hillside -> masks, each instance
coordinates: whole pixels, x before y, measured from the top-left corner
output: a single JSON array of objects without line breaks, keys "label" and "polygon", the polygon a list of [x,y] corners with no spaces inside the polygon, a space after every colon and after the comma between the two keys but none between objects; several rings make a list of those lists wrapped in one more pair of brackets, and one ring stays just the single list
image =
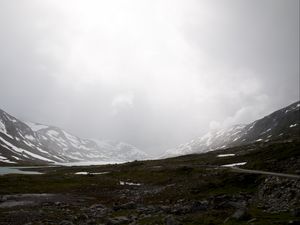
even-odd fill
[{"label": "hillside", "polygon": [[22,121],[1,110],[0,111],[0,163],[12,164],[45,163],[53,163],[57,162],[61,163],[72,162],[93,161],[108,162],[123,162],[146,158],[147,154],[129,144],[122,142],[88,139],[79,138],[60,128],[36,123]]},{"label": "hillside", "polygon": [[[195,225],[199,224],[208,225],[216,224],[241,225],[299,224],[300,182],[300,140],[296,138],[284,139],[286,140],[255,143],[201,154],[187,155],[163,160],[139,161],[124,164],[112,165],[77,167],[54,167],[32,168],[26,169],[42,172],[42,175],[30,175],[12,174],[0,176],[0,224],[7,225],[40,224],[57,225],[67,225],[104,224],[108,225],[125,224],[170,225]],[[231,166],[244,164],[240,168],[248,170],[242,171]]]},{"label": "hillside", "polygon": [[285,139],[291,137],[299,137],[300,133],[300,103],[299,101],[270,114],[249,124],[243,124],[237,125],[224,129],[209,132],[203,136],[181,145],[174,149],[170,149],[165,153],[164,157],[168,157],[194,153],[201,153],[219,149],[231,147],[248,144],[256,142],[267,142],[278,139]]}]

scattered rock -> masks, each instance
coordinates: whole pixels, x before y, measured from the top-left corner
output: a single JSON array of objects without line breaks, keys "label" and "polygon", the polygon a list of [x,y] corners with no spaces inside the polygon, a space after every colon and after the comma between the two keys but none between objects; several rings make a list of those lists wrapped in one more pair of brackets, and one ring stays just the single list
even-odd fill
[{"label": "scattered rock", "polygon": [[137,208],[137,204],[134,202],[133,201],[123,204],[116,204],[113,206],[113,210],[117,211],[120,210],[135,209]]},{"label": "scattered rock", "polygon": [[249,224],[253,223],[254,222],[258,220],[255,218],[253,218],[248,221],[246,222]]},{"label": "scattered rock", "polygon": [[88,215],[84,213],[82,214],[81,214],[76,218],[81,221],[85,221],[89,219]]},{"label": "scattered rock", "polygon": [[104,209],[107,207],[102,204],[95,204],[91,206],[90,205],[90,209]]},{"label": "scattered rock", "polygon": [[204,211],[208,210],[209,206],[209,202],[206,200],[202,200],[204,201],[196,201],[192,202],[191,207],[190,205],[190,210],[191,212]]},{"label": "scattered rock", "polygon": [[264,180],[264,182],[259,186],[258,197],[261,205],[265,208],[267,212],[285,212],[295,208],[300,200],[300,181],[297,179],[293,179],[274,177],[269,177]]},{"label": "scattered rock", "polygon": [[109,218],[107,224],[108,225],[118,225],[127,224],[131,222],[129,218],[124,216],[118,216],[120,217]]},{"label": "scattered rock", "polygon": [[234,219],[239,220],[246,220],[250,218],[250,215],[248,213],[246,208],[239,208],[241,209],[237,209],[231,217]]},{"label": "scattered rock", "polygon": [[0,202],[4,202],[8,200],[7,196],[0,196]]},{"label": "scattered rock", "polygon": [[175,216],[169,215],[165,217],[165,224],[168,225],[179,225],[180,223],[173,217]]},{"label": "scattered rock", "polygon": [[71,221],[65,220],[64,220],[60,222],[59,225],[74,225]]},{"label": "scattered rock", "polygon": [[288,225],[300,225],[300,221],[299,220],[295,221],[292,220],[288,222]]},{"label": "scattered rock", "polygon": [[291,215],[295,217],[300,217],[300,208],[296,208],[291,210]]},{"label": "scattered rock", "polygon": [[97,224],[95,220],[93,219],[89,219],[91,220],[87,220],[86,223],[88,225],[96,225]]}]

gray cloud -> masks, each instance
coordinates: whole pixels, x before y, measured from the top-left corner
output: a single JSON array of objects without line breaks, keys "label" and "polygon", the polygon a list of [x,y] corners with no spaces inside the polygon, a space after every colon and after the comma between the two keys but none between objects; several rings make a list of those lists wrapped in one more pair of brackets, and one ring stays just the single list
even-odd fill
[{"label": "gray cloud", "polygon": [[102,1],[88,0],[61,1],[57,0],[41,1],[34,0],[24,1],[0,1],[0,108],[23,119],[59,126],[79,136],[127,141],[146,151],[156,154],[202,134],[209,129],[239,123],[248,122],[299,99],[299,1],[295,0],[232,0],[224,2],[207,0],[186,2],[181,0],[171,1]]}]

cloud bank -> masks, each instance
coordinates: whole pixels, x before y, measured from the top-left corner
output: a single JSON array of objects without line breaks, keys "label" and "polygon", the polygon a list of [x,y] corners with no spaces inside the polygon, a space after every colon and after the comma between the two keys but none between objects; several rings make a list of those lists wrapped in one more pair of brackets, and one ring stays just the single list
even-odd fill
[{"label": "cloud bank", "polygon": [[79,136],[127,141],[150,153],[156,154],[202,134],[211,128],[252,121],[276,109],[299,99],[299,2],[295,0],[256,0],[252,1],[234,0],[224,2],[207,0],[197,1],[169,0],[157,1],[136,0],[126,1],[67,0],[23,1],[12,0],[0,2],[0,107],[21,118],[62,127]]}]

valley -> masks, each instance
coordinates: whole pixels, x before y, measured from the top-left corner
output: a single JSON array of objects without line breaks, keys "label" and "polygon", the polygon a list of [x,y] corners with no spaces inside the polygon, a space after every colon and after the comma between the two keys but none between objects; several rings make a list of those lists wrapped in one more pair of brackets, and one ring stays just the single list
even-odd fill
[{"label": "valley", "polygon": [[0,0],[0,225],[300,225],[300,139],[299,0],[223,0],[161,0],[157,1],[137,0],[121,1],[69,0]]},{"label": "valley", "polygon": [[59,128],[35,123],[21,121],[3,111],[0,111],[0,183],[0,225],[120,225],[124,224],[137,225],[194,225],[198,224],[209,225],[226,224],[279,225],[286,224],[295,225],[300,223],[300,118],[300,105],[298,101],[251,123],[209,132],[203,136],[165,152],[161,158],[150,160],[148,155],[132,145],[122,142],[79,138]]},{"label": "valley", "polygon": [[[12,174],[0,176],[0,225],[9,224],[13,225],[26,224],[58,224],[62,225],[85,224],[163,224],[171,225],[180,224],[255,224],[259,225],[268,224],[299,224],[300,190],[300,154],[298,150],[300,146],[300,139],[294,138],[277,140],[272,142],[254,143],[210,152],[202,154],[195,154],[159,160],[134,161],[128,163],[92,166],[48,167],[33,168],[27,169],[43,173],[39,175],[32,175]],[[223,166],[242,162],[247,162],[238,168],[247,169],[247,173],[236,168]],[[266,174],[252,173],[250,170],[271,172]],[[289,177],[279,176],[275,173],[292,175]]]}]

